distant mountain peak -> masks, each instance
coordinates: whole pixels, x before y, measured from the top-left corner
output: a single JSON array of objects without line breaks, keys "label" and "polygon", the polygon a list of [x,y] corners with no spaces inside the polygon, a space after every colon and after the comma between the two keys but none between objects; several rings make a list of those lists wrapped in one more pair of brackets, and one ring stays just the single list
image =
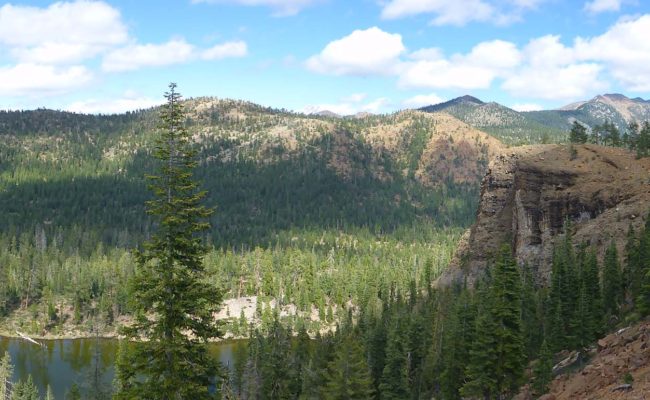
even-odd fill
[{"label": "distant mountain peak", "polygon": [[323,110],[313,113],[310,114],[319,116],[337,118],[342,118],[342,116],[334,112],[327,110]]},{"label": "distant mountain peak", "polygon": [[450,102],[464,102],[475,103],[480,105],[485,104],[483,101],[473,96],[469,95],[466,95],[450,100]]},{"label": "distant mountain peak", "polygon": [[451,107],[460,105],[479,106],[486,104],[479,99],[470,95],[463,95],[465,96],[458,97],[445,102],[440,103],[423,107],[418,110],[427,112],[431,112],[442,111],[446,109]]},{"label": "distant mountain peak", "polygon": [[621,101],[630,100],[628,97],[622,94],[616,93],[612,93],[610,94],[605,94],[601,96],[597,96],[597,98],[599,97],[603,97],[612,100]]}]

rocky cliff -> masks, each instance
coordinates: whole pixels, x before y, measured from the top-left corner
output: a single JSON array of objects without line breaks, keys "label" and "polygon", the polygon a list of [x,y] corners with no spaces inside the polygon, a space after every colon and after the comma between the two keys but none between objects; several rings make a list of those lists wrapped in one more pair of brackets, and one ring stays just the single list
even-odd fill
[{"label": "rocky cliff", "polygon": [[519,264],[526,263],[534,272],[539,283],[545,284],[549,278],[553,244],[557,237],[564,232],[565,221],[569,220],[574,243],[588,243],[598,248],[600,256],[613,239],[621,251],[624,247],[625,237],[630,225],[639,230],[650,208],[650,159],[637,160],[633,154],[623,149],[586,145],[571,147],[567,145],[542,145],[507,149],[492,159],[482,183],[480,204],[477,214],[477,221],[465,236],[449,269],[438,281],[443,285],[466,278],[471,284],[485,270],[492,256],[503,242],[510,242]]}]

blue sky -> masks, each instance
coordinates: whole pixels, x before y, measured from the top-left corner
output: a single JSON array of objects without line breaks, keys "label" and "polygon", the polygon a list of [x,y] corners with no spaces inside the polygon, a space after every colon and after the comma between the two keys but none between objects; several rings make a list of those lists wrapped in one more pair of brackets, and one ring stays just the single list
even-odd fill
[{"label": "blue sky", "polygon": [[219,0],[139,1],[25,1],[0,4],[0,109],[29,109],[44,107],[76,111],[110,113],[159,104],[168,82],[175,81],[185,97],[212,96],[243,99],[269,106],[307,112],[327,109],[344,114],[366,111],[377,113],[425,105],[467,94],[520,109],[552,108],[603,93],[620,92],[632,97],[650,97],[650,3],[640,0]]}]

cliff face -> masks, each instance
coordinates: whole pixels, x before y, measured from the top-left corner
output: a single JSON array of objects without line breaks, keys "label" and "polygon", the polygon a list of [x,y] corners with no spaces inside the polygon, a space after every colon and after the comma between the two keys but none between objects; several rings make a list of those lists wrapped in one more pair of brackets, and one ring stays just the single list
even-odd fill
[{"label": "cliff face", "polygon": [[601,255],[613,239],[622,252],[625,242],[625,238],[630,225],[638,230],[650,208],[650,159],[636,160],[633,154],[625,150],[591,145],[575,146],[573,155],[567,145],[543,145],[508,149],[491,160],[488,171],[482,183],[480,204],[475,224],[466,235],[448,272],[438,282],[443,285],[466,277],[471,284],[485,270],[491,257],[502,243],[509,241],[520,264],[527,263],[541,284],[546,284],[550,273],[553,244],[557,237],[564,232],[565,219],[571,221],[574,244],[586,242],[596,247]]}]

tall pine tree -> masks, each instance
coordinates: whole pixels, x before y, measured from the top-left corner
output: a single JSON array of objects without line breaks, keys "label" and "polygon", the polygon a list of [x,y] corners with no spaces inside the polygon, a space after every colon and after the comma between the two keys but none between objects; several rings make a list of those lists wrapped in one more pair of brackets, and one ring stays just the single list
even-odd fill
[{"label": "tall pine tree", "polygon": [[205,272],[202,259],[206,249],[199,234],[210,226],[205,220],[212,212],[200,203],[207,193],[198,190],[198,184],[193,180],[192,173],[196,163],[190,135],[184,126],[185,118],[180,94],[176,90],[176,84],[171,83],[166,94],[167,102],[161,113],[161,134],[157,139],[153,154],[158,161],[158,175],[148,176],[155,198],[147,203],[148,211],[155,219],[159,228],[141,252],[137,252],[137,268],[132,287],[132,305],[135,311],[134,323],[122,331],[128,339],[142,342],[128,349],[119,366],[121,380],[117,399],[207,399],[215,397],[209,390],[217,373],[218,363],[209,355],[207,341],[221,335],[213,316],[218,310],[222,294],[213,286],[204,282]]},{"label": "tall pine tree", "polygon": [[615,243],[612,241],[605,253],[603,275],[603,301],[605,313],[610,316],[617,316],[621,304],[623,299],[623,284],[621,274],[620,265],[618,257],[618,252]]},{"label": "tall pine tree", "polygon": [[521,299],[522,291],[520,274],[509,245],[503,245],[500,250],[494,267],[493,279],[486,304],[485,309],[479,312],[474,344],[471,353],[471,359],[467,373],[469,381],[463,388],[463,395],[478,395],[487,398],[499,397],[513,393],[520,386],[525,366],[524,342],[521,318]]},{"label": "tall pine tree", "polygon": [[328,366],[326,377],[326,383],[323,392],[323,399],[339,400],[368,399],[372,398],[374,390],[369,368],[366,358],[365,352],[359,340],[349,333],[338,345],[333,359]]}]

